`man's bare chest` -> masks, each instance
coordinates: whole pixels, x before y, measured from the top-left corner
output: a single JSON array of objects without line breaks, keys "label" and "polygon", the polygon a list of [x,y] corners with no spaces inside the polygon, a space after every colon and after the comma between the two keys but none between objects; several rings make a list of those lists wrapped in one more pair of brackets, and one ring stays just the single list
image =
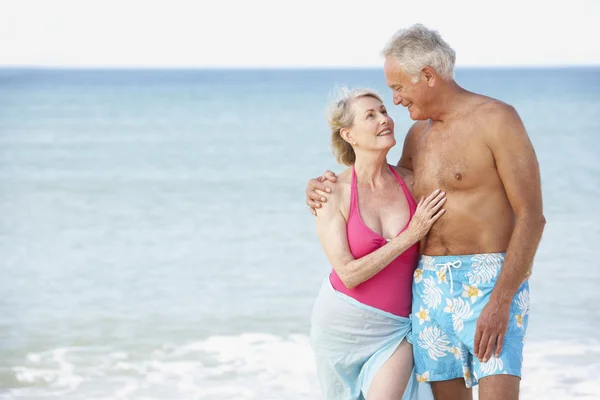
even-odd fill
[{"label": "man's bare chest", "polygon": [[439,188],[448,191],[454,191],[467,190],[480,185],[494,172],[494,162],[492,153],[483,140],[473,132],[455,132],[448,134],[433,132],[424,134],[417,143],[413,155],[413,169],[415,184],[415,194],[420,196],[428,193],[432,190]]}]

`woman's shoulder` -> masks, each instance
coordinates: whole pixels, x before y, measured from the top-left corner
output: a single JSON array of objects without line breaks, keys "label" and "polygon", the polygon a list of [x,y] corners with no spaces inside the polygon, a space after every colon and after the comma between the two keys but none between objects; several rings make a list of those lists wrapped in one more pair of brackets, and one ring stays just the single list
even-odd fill
[{"label": "woman's shoulder", "polygon": [[350,192],[352,176],[352,168],[348,168],[336,176],[337,178],[336,182],[327,182],[327,185],[331,187],[333,193],[327,195],[341,199],[347,197],[346,195]]},{"label": "woman's shoulder", "polygon": [[345,170],[338,175],[338,178],[336,183],[342,185],[349,187],[350,187],[352,179],[352,168],[350,167]]},{"label": "woman's shoulder", "polygon": [[323,182],[332,189],[330,193],[320,193],[327,198],[326,202],[322,204],[322,209],[333,211],[334,208],[340,211],[345,215],[345,212],[349,205],[350,192],[351,188],[352,169],[349,168],[337,175],[336,182],[327,181]]}]

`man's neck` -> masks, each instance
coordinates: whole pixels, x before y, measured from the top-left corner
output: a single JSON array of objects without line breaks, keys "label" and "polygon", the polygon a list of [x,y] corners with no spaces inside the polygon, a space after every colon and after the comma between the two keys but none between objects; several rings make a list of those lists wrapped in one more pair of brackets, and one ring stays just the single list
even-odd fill
[{"label": "man's neck", "polygon": [[463,111],[466,97],[471,93],[460,86],[453,80],[452,81],[443,83],[439,89],[431,112],[431,120],[435,122],[439,122],[443,123],[453,119]]}]

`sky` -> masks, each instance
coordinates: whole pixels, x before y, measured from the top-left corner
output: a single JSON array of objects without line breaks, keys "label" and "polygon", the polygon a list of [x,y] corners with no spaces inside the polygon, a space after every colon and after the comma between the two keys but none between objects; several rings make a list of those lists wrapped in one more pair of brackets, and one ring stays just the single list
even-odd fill
[{"label": "sky", "polygon": [[440,32],[442,36],[457,52],[457,66],[535,66],[600,65],[600,0],[504,0],[500,1],[450,0],[405,1],[399,0],[238,0],[156,0],[0,0],[0,66],[73,67],[139,67],[226,68],[331,67],[380,67],[382,63],[381,50],[390,36],[399,29],[419,22]]}]

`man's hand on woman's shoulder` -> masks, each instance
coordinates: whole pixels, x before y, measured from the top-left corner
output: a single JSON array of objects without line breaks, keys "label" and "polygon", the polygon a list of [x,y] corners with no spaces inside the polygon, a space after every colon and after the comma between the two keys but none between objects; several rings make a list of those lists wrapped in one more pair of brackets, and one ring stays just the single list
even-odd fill
[{"label": "man's hand on woman's shoulder", "polygon": [[311,213],[316,216],[317,209],[322,207],[322,203],[326,203],[328,194],[332,193],[332,187],[337,181],[337,177],[334,172],[327,170],[320,177],[311,179],[309,180],[305,191],[306,195],[306,203],[310,208]]}]

